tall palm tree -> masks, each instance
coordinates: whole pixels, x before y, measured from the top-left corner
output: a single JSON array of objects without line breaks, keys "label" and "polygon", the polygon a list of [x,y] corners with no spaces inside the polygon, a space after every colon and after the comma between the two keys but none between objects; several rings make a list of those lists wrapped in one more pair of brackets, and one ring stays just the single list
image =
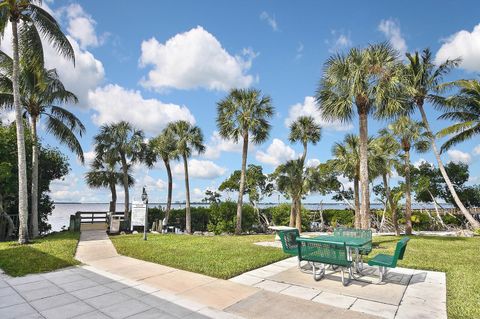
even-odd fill
[{"label": "tall palm tree", "polygon": [[179,155],[176,151],[176,147],[177,143],[173,134],[172,130],[164,129],[158,136],[154,138],[149,141],[149,148],[153,153],[155,162],[159,157],[163,162],[167,172],[168,179],[168,183],[167,204],[165,214],[165,223],[168,223],[172,200],[172,195],[173,181],[171,168],[170,161],[179,159]]},{"label": "tall palm tree", "polygon": [[412,213],[411,184],[411,171],[410,173],[411,162],[410,158],[412,149],[413,149],[421,153],[428,151],[430,144],[423,122],[413,120],[408,116],[403,115],[398,118],[385,129],[381,131],[381,135],[387,138],[392,137],[395,139],[403,152],[403,156],[404,162],[403,169],[405,176],[405,214],[406,226],[405,231],[408,236],[412,233],[412,224],[411,217]]},{"label": "tall palm tree", "polygon": [[19,197],[19,243],[24,245],[28,240],[28,201],[25,146],[24,137],[24,131],[22,119],[22,110],[20,98],[20,85],[19,81],[20,71],[20,48],[22,52],[22,60],[29,64],[43,67],[43,49],[41,40],[44,39],[52,45],[60,55],[70,60],[74,63],[74,51],[66,36],[62,32],[60,26],[52,16],[45,10],[38,5],[42,1],[28,0],[4,0],[0,2],[0,35],[3,36],[9,23],[11,24],[12,36],[12,46],[13,56],[12,71],[13,103],[15,111],[15,118],[17,134],[18,163]]},{"label": "tall palm tree", "polygon": [[130,216],[129,207],[129,192],[128,169],[135,163],[143,161],[145,149],[144,136],[143,131],[135,128],[129,123],[122,120],[121,122],[112,124],[106,124],[101,126],[100,131],[94,138],[95,144],[95,151],[100,157],[113,158],[118,159],[122,169],[123,176],[124,197],[125,195],[124,206],[124,218],[128,221]]},{"label": "tall palm tree", "polygon": [[[61,104],[74,103],[78,102],[77,97],[71,92],[66,90],[55,69],[45,70],[36,70],[28,68],[21,68],[20,81],[21,104],[30,121],[30,128],[32,135],[32,157],[31,212],[32,238],[38,237],[38,165],[38,142],[37,125],[41,117],[46,117],[46,130],[57,138],[59,142],[65,145],[78,156],[82,163],[84,162],[83,151],[81,146],[76,136],[77,133],[80,137],[85,133],[85,128],[81,121],[72,113],[60,106]],[[13,107],[12,75],[1,72],[0,75],[0,107],[7,108]],[[11,65],[11,58],[0,51],[0,60],[3,64]]]},{"label": "tall palm tree", "polygon": [[[111,198],[109,212],[115,213],[116,209],[117,196],[116,189],[116,184],[123,184],[123,172],[119,171],[115,162],[109,162],[97,157],[91,165],[91,169],[85,174],[85,180],[87,185],[92,188],[109,188],[111,192]],[[129,186],[133,186],[135,182],[134,177],[129,173],[128,178]]]},{"label": "tall palm tree", "polygon": [[189,175],[188,170],[188,159],[195,151],[199,154],[205,152],[204,138],[200,128],[191,124],[186,121],[181,120],[169,124],[166,130],[171,132],[176,143],[176,153],[183,159],[185,179],[186,199],[186,232],[190,234],[192,233],[191,223],[190,200]]},{"label": "tall palm tree", "polygon": [[217,116],[216,120],[219,131],[221,137],[237,142],[241,139],[243,143],[241,173],[237,206],[237,216],[235,234],[240,234],[242,229],[241,225],[242,215],[243,196],[245,188],[246,169],[247,165],[248,144],[250,140],[256,144],[261,144],[267,140],[271,126],[267,120],[274,115],[274,110],[270,96],[262,95],[260,90],[252,89],[232,89],[227,97],[217,103]]},{"label": "tall palm tree", "polygon": [[[360,202],[360,172],[359,139],[358,135],[351,134],[347,134],[342,142],[336,142],[332,148],[333,159],[329,160],[328,162],[335,171],[343,175],[353,182],[354,190],[355,224],[355,228],[361,228]],[[367,148],[369,155],[369,162],[373,161],[374,144],[374,140],[371,136],[367,142],[368,148]],[[370,165],[368,170],[372,170],[372,165]],[[370,173],[369,176],[374,175]]]},{"label": "tall palm tree", "polygon": [[323,74],[316,95],[316,101],[323,117],[330,121],[339,120],[345,122],[351,122],[356,110],[359,118],[359,146],[361,194],[362,198],[360,207],[361,225],[364,229],[370,228],[370,205],[368,163],[368,117],[370,113],[380,117],[389,112],[399,112],[404,106],[395,96],[394,92],[397,92],[400,75],[399,63],[396,52],[387,42],[382,44],[372,45],[362,50],[353,47],[347,55],[337,54],[329,58],[325,64]]},{"label": "tall palm tree", "polygon": [[294,143],[300,141],[303,147],[303,151],[301,159],[301,162],[304,163],[306,158],[307,152],[307,147],[309,142],[315,145],[320,141],[321,137],[321,127],[317,124],[312,116],[301,116],[291,123],[290,128],[290,133],[289,138],[290,142]]},{"label": "tall palm tree", "polygon": [[439,169],[456,204],[459,208],[464,216],[474,229],[480,228],[480,224],[470,213],[465,207],[458,196],[454,187],[446,171],[438,149],[436,145],[435,136],[432,132],[424,107],[425,102],[430,102],[436,107],[441,108],[446,100],[438,95],[445,86],[442,82],[444,76],[450,72],[451,70],[459,65],[460,59],[447,60],[438,66],[434,64],[432,54],[429,49],[425,49],[420,57],[418,51],[413,54],[407,53],[408,62],[404,68],[403,82],[402,91],[407,94],[411,104],[419,110],[427,133],[429,134],[431,146],[439,167]]},{"label": "tall palm tree", "polygon": [[458,93],[446,98],[443,104],[445,113],[440,116],[439,119],[453,120],[456,123],[443,129],[437,133],[437,136],[442,137],[449,135],[453,135],[442,146],[440,151],[442,152],[449,149],[453,146],[470,139],[480,134],[480,82],[476,80],[461,80],[455,81],[455,85],[461,90]]}]

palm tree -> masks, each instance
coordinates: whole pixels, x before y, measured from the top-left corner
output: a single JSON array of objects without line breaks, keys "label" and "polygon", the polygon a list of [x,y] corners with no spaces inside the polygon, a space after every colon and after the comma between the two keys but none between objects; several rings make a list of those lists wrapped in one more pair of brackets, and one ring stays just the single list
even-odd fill
[{"label": "palm tree", "polygon": [[235,234],[241,234],[241,226],[242,214],[243,196],[245,188],[246,169],[247,165],[248,144],[250,140],[257,145],[265,142],[268,138],[271,126],[267,120],[274,115],[274,109],[269,96],[262,95],[260,90],[252,89],[232,89],[227,97],[217,103],[217,116],[216,120],[219,131],[221,137],[238,142],[241,138],[243,143],[241,174],[237,207],[237,214]]},{"label": "palm tree", "polygon": [[18,163],[19,197],[19,243],[24,245],[28,240],[28,201],[25,146],[24,137],[24,131],[22,119],[22,110],[20,98],[20,85],[19,81],[20,73],[20,59],[19,48],[23,49],[21,59],[30,65],[43,67],[43,49],[41,40],[44,39],[52,45],[60,55],[70,60],[74,63],[74,51],[66,36],[62,32],[60,26],[52,16],[45,10],[38,5],[42,1],[28,0],[5,0],[0,3],[0,35],[3,35],[9,22],[10,22],[12,31],[12,47],[13,51],[12,78],[13,103],[15,111],[15,118],[17,134]]},{"label": "palm tree", "polygon": [[316,94],[316,101],[323,117],[330,121],[339,120],[345,122],[351,122],[356,108],[359,118],[359,145],[361,200],[360,212],[362,228],[366,229],[370,228],[370,204],[368,166],[368,115],[372,113],[377,116],[382,116],[387,113],[398,112],[404,108],[400,100],[394,98],[398,88],[400,69],[396,51],[388,44],[371,45],[362,50],[353,47],[347,55],[337,54],[329,58],[325,64],[323,75]]},{"label": "palm tree", "polygon": [[303,147],[303,153],[301,159],[302,163],[304,163],[306,158],[307,151],[307,147],[309,142],[315,145],[320,141],[321,137],[321,129],[320,125],[316,124],[314,118],[311,116],[301,116],[291,123],[290,128],[290,133],[289,138],[290,142],[294,143],[300,141]]},{"label": "palm tree", "polygon": [[186,121],[181,120],[172,123],[167,126],[167,130],[171,132],[176,143],[176,151],[178,155],[182,157],[184,166],[186,196],[186,232],[190,234],[192,233],[191,223],[190,200],[189,175],[188,170],[188,159],[195,151],[199,154],[205,152],[204,138],[200,128],[191,124]]},{"label": "palm tree", "polygon": [[437,136],[442,137],[449,135],[453,135],[442,146],[440,151],[442,152],[449,149],[453,146],[473,138],[476,135],[480,134],[480,82],[476,80],[460,80],[455,82],[455,85],[461,90],[456,94],[445,99],[444,107],[446,112],[439,117],[439,119],[453,120],[456,123],[437,132]]},{"label": "palm tree", "polygon": [[165,214],[165,218],[164,222],[167,224],[168,223],[172,200],[172,195],[173,181],[171,168],[170,161],[179,159],[179,155],[176,151],[176,146],[177,142],[171,130],[164,129],[158,136],[150,140],[149,145],[149,149],[153,152],[154,160],[156,161],[158,157],[162,160],[165,166],[167,173],[168,179],[168,183],[167,204]]},{"label": "palm tree", "polygon": [[420,57],[418,51],[413,54],[407,53],[408,63],[404,68],[403,83],[402,90],[407,94],[412,106],[417,108],[420,112],[425,129],[429,136],[432,149],[438,164],[439,169],[456,204],[459,208],[464,216],[474,229],[480,228],[480,223],[474,219],[474,218],[465,207],[458,196],[454,187],[445,169],[435,142],[435,135],[432,133],[424,107],[425,102],[431,102],[435,106],[441,108],[445,103],[445,99],[437,95],[445,86],[442,82],[444,76],[460,64],[460,59],[447,60],[438,66],[434,64],[430,49],[425,49]]},{"label": "palm tree", "polygon": [[[30,121],[30,128],[32,136],[32,164],[31,217],[32,232],[31,236],[34,238],[38,236],[38,152],[38,142],[37,125],[42,116],[46,117],[46,122],[47,132],[53,134],[61,143],[65,145],[79,157],[82,163],[84,162],[83,151],[81,146],[75,134],[77,134],[81,137],[85,132],[85,128],[81,121],[72,113],[58,105],[69,103],[78,103],[77,97],[71,92],[66,90],[59,78],[55,69],[45,70],[34,70],[31,68],[22,68],[20,75],[20,82],[21,104],[25,112],[29,117]],[[0,74],[0,107],[7,108],[11,108],[13,104],[12,79],[11,74]],[[11,65],[11,58],[0,51],[0,59],[4,65]]]},{"label": "palm tree", "polygon": [[[407,235],[411,235],[412,231],[412,224],[411,217],[412,213],[411,186],[411,177],[410,166],[411,168],[410,153],[412,148],[418,152],[422,153],[427,151],[431,145],[423,123],[422,122],[412,120],[409,116],[404,116],[399,117],[396,121],[388,125],[387,129],[381,131],[381,135],[387,138],[392,137],[396,140],[403,153],[404,164],[403,168],[405,176],[405,212],[406,226],[405,231]],[[381,143],[385,145],[387,143]]]},{"label": "palm tree", "polygon": [[130,216],[129,211],[129,190],[128,169],[135,163],[143,161],[144,154],[145,150],[144,135],[143,131],[135,128],[130,123],[123,121],[112,124],[106,124],[101,126],[100,131],[94,138],[95,142],[95,151],[100,157],[113,158],[117,159],[121,165],[125,200],[124,217],[128,222]]},{"label": "palm tree", "polygon": [[[355,228],[361,228],[360,201],[360,175],[359,136],[352,134],[347,134],[342,142],[336,142],[332,148],[332,153],[335,158],[328,161],[329,165],[339,174],[343,175],[353,182],[354,190],[355,223]],[[369,162],[373,161],[374,139],[370,137],[367,143],[368,146]],[[372,171],[372,165],[370,165],[369,170]]]},{"label": "palm tree", "polygon": [[[123,172],[119,171],[117,168],[116,162],[104,162],[104,159],[97,157],[91,165],[91,169],[85,174],[85,180],[87,185],[92,188],[109,188],[111,192],[111,198],[109,212],[115,213],[116,209],[117,196],[116,189],[116,184],[123,184]],[[135,182],[134,177],[129,173],[128,178],[129,186],[133,186]]]}]

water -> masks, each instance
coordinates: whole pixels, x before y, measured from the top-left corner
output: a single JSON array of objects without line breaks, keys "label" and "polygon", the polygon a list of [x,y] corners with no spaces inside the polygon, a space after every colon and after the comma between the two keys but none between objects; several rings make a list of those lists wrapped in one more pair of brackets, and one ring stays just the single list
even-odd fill
[{"label": "water", "polygon": [[[84,211],[107,212],[109,208],[109,203],[56,203],[51,216],[49,216],[48,221],[52,227],[52,231],[58,231],[62,229],[62,227],[68,227],[70,216],[74,214],[78,211]],[[310,210],[319,210],[319,208],[326,209],[344,209],[348,207],[343,203],[325,203],[321,205],[318,203],[304,203],[303,206]],[[172,203],[172,209],[180,209],[185,207],[185,203]],[[278,203],[261,203],[258,207],[263,208],[279,205]],[[382,209],[384,204],[375,203],[371,203],[371,209]],[[123,203],[117,203],[116,208],[116,212],[121,212],[125,209]],[[148,207],[165,207],[165,203],[150,203]],[[206,207],[210,204],[204,203],[192,203],[192,207]],[[412,204],[413,208],[432,208],[428,205]],[[444,207],[449,207],[449,205],[444,205]]]}]

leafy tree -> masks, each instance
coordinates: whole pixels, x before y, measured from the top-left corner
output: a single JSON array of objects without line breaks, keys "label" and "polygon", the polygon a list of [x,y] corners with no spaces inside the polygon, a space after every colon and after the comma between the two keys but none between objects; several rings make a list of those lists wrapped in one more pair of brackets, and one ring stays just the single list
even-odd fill
[{"label": "leafy tree", "polygon": [[181,120],[172,123],[168,125],[167,130],[171,132],[176,142],[176,153],[183,159],[185,179],[186,197],[186,232],[190,234],[192,233],[191,223],[190,200],[189,175],[188,170],[188,159],[195,151],[199,154],[203,153],[205,149],[203,134],[201,130],[198,126],[195,126],[186,121]]},{"label": "leafy tree", "polygon": [[232,140],[235,142],[242,140],[243,145],[242,150],[242,156],[241,173],[239,187],[239,194],[237,204],[237,213],[235,234],[240,234],[242,229],[242,209],[247,165],[248,143],[251,141],[256,144],[261,144],[267,140],[271,126],[268,121],[273,116],[274,112],[270,96],[262,95],[260,90],[252,89],[232,89],[227,97],[217,103],[217,116],[216,120],[219,131],[221,137]]},{"label": "leafy tree", "polygon": [[[12,73],[12,79],[13,103],[15,111],[15,118],[17,133],[18,173],[19,187],[18,193],[19,199],[19,221],[20,227],[18,243],[23,244],[28,241],[28,190],[27,192],[26,154],[24,140],[24,130],[22,118],[22,108],[20,98],[20,58],[26,63],[32,66],[39,66],[43,68],[43,58],[44,60],[42,40],[43,39],[53,46],[60,55],[74,62],[74,51],[66,36],[62,32],[60,26],[52,16],[45,10],[38,5],[42,1],[28,0],[4,0],[0,5],[0,34],[2,37],[9,23],[10,23],[12,31],[12,48],[13,54]],[[20,51],[23,55],[20,57]]]},{"label": "leafy tree", "polygon": [[470,213],[465,207],[458,195],[445,168],[436,145],[435,136],[432,132],[424,107],[425,102],[430,102],[435,106],[441,108],[445,103],[445,99],[438,95],[446,86],[442,83],[443,77],[459,64],[460,59],[448,60],[438,65],[434,63],[431,51],[429,49],[425,49],[420,57],[417,51],[413,55],[407,53],[408,63],[404,68],[402,91],[408,96],[409,101],[413,108],[417,108],[420,112],[425,129],[430,139],[430,143],[441,173],[456,205],[474,229],[480,229],[480,224]]},{"label": "leafy tree", "polygon": [[205,198],[201,200],[203,201],[201,202],[211,203],[209,204],[216,203],[220,203],[221,194],[216,191],[207,189],[205,192]]},{"label": "leafy tree", "polygon": [[165,128],[158,136],[150,140],[148,149],[153,156],[149,162],[155,162],[160,158],[163,162],[167,172],[168,182],[167,199],[167,203],[164,220],[166,225],[168,223],[170,214],[172,199],[173,180],[171,168],[170,161],[179,159],[179,155],[177,152],[176,147],[177,141],[176,141],[172,131]]},{"label": "leafy tree", "polygon": [[[265,196],[269,197],[272,193],[274,188],[273,184],[269,182],[267,175],[263,174],[262,166],[258,165],[250,164],[247,169],[246,174],[244,193],[248,195],[250,203],[254,209],[259,219],[263,217],[263,221],[268,225],[269,222],[266,216],[262,216],[258,207],[258,204]],[[235,191],[239,192],[240,188],[241,170],[235,170],[219,187],[219,191]]]},{"label": "leafy tree", "polygon": [[443,104],[445,111],[438,119],[451,120],[456,123],[443,129],[436,134],[440,137],[452,135],[442,146],[440,151],[442,152],[449,149],[453,146],[460,143],[473,138],[480,133],[480,82],[476,80],[460,80],[453,83],[461,90],[456,94],[446,98]]},{"label": "leafy tree", "polygon": [[[84,162],[83,151],[81,146],[76,136],[77,133],[80,137],[85,133],[85,128],[81,121],[71,112],[60,106],[67,103],[77,103],[77,97],[71,92],[65,89],[64,85],[60,80],[55,69],[47,70],[35,70],[31,68],[22,67],[20,71],[20,82],[21,104],[30,121],[30,128],[33,140],[32,159],[32,189],[31,193],[32,231],[31,236],[34,238],[38,236],[38,189],[38,142],[37,125],[41,117],[46,117],[46,122],[47,132],[55,136],[59,142],[65,145],[79,157],[82,163]],[[13,94],[12,79],[11,68],[7,67],[12,65],[11,58],[0,51],[0,65],[7,66],[0,71],[0,107],[7,108],[13,107]]]},{"label": "leafy tree", "polygon": [[370,207],[368,157],[368,117],[370,113],[378,117],[400,112],[404,107],[398,97],[398,86],[400,78],[399,65],[396,52],[388,43],[383,43],[369,46],[365,49],[352,48],[347,55],[337,54],[330,57],[325,64],[323,74],[316,95],[316,100],[323,117],[327,120],[334,121],[351,122],[356,111],[359,118],[359,136],[360,182],[362,199],[360,208],[361,224],[362,228],[366,229],[370,228]]},{"label": "leafy tree", "polygon": [[143,131],[135,128],[129,123],[124,121],[118,122],[120,123],[105,124],[100,127],[100,132],[94,137],[95,145],[95,151],[98,157],[111,160],[116,158],[121,166],[123,175],[123,183],[125,200],[124,217],[128,222],[130,216],[129,207],[129,185],[130,187],[128,169],[135,163],[144,161],[145,150],[144,135]]},{"label": "leafy tree", "polygon": [[[427,151],[431,145],[423,123],[412,120],[409,116],[401,116],[380,133],[386,138],[391,137],[395,139],[403,153],[404,164],[402,168],[405,178],[405,213],[406,227],[405,231],[407,235],[411,235],[412,231],[412,223],[411,218],[412,214],[411,187],[411,174],[410,170],[411,164],[410,157],[410,153],[412,149],[422,153]],[[386,145],[386,142],[381,144]]]}]

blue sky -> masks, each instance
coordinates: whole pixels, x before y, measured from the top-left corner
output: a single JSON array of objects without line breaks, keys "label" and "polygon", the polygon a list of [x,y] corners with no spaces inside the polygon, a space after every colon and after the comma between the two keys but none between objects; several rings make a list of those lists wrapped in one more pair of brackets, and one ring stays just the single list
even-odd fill
[{"label": "blue sky", "polygon": [[[255,145],[249,154],[248,162],[262,165],[268,174],[280,163],[297,156],[301,151],[300,145],[289,145],[287,124],[300,114],[314,114],[323,127],[323,137],[318,145],[310,147],[308,157],[312,162],[329,160],[333,143],[342,139],[347,132],[357,133],[356,118],[352,124],[324,123],[315,109],[312,97],[319,81],[323,63],[334,52],[347,50],[351,47],[388,40],[401,52],[419,50],[430,46],[438,61],[450,57],[463,56],[461,69],[454,71],[448,79],[473,78],[480,70],[480,20],[478,16],[480,5],[477,1],[462,1],[461,5],[453,1],[351,1],[335,2],[305,1],[139,1],[132,5],[131,1],[55,1],[44,4],[59,20],[75,48],[77,63],[75,69],[49,49],[45,50],[48,66],[57,68],[67,88],[76,93],[80,99],[79,105],[70,107],[86,125],[88,133],[80,140],[89,160],[92,155],[92,139],[101,124],[113,121],[127,120],[145,131],[148,138],[156,135],[170,121],[182,118],[196,123],[204,132],[207,149],[206,155],[192,157],[190,169],[192,200],[200,200],[207,188],[215,189],[234,170],[240,167],[241,158],[238,145],[219,139],[215,128],[216,102],[225,96],[231,87],[256,87],[272,97],[276,112],[269,141],[261,145]],[[109,200],[109,190],[89,190],[82,179],[87,167],[82,166],[68,150],[60,147],[70,157],[71,173],[62,181],[56,181],[52,186],[52,197],[58,201],[105,202]],[[141,187],[147,184],[151,201],[164,201],[166,192],[166,172],[160,164],[151,171],[142,166],[135,167],[136,186],[132,189],[133,197],[138,198]],[[464,161],[471,165],[471,182],[477,183],[480,170],[478,141],[473,140],[457,147],[443,156],[445,160]],[[174,199],[181,201],[185,198],[181,163],[174,163]],[[435,131],[447,124],[436,120],[437,113],[429,110],[429,117]],[[374,134],[386,123],[370,120],[369,133]],[[423,159],[433,162],[432,154],[413,154],[413,163]],[[57,142],[40,131],[44,143],[56,146]],[[9,38],[7,34],[1,44],[1,49],[10,52]],[[307,201],[314,202],[323,198],[312,194]]]}]

